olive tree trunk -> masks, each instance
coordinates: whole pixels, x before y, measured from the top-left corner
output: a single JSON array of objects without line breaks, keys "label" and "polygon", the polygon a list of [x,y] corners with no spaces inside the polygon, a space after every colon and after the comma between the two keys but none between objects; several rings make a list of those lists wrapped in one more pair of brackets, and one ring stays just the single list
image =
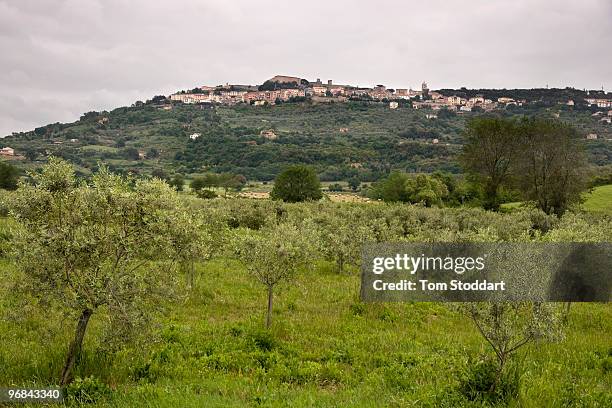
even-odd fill
[{"label": "olive tree trunk", "polygon": [[273,299],[273,286],[269,284],[268,289],[268,301],[266,319],[266,328],[270,328],[272,320]]},{"label": "olive tree trunk", "polygon": [[75,333],[75,336],[69,347],[65,364],[61,374],[60,385],[64,386],[70,383],[73,379],[72,374],[72,370],[76,361],[81,353],[83,340],[89,320],[93,312],[91,309],[84,309],[78,321]]}]

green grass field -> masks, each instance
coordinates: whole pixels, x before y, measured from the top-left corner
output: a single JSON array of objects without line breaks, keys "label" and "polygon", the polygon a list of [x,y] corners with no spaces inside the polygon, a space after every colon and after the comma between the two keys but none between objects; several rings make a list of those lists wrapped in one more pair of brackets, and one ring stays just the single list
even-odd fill
[{"label": "green grass field", "polygon": [[[284,286],[277,296],[272,330],[268,333],[263,330],[265,294],[237,262],[220,259],[198,266],[196,286],[187,297],[171,306],[153,331],[156,341],[146,346],[133,345],[112,354],[103,339],[106,321],[94,315],[85,340],[85,356],[77,371],[79,377],[93,376],[110,385],[114,392],[90,406],[135,407],[191,407],[298,406],[302,407],[375,406],[403,407],[418,406],[483,406],[463,399],[457,389],[469,363],[490,354],[489,348],[469,320],[441,304],[429,303],[401,304],[363,304],[358,301],[359,280],[356,273],[339,275],[326,263],[317,264],[314,270],[302,272],[296,286]],[[524,349],[519,356],[523,370],[520,397],[514,405],[532,407],[601,406],[612,401],[612,342],[612,307],[608,304],[583,304],[572,307],[566,340],[552,344],[536,344]],[[62,365],[64,353],[75,322],[49,310],[27,307],[15,310],[21,300],[11,296],[6,279],[0,285],[0,346],[0,384],[9,386],[42,385],[55,382]],[[14,273],[7,262],[1,262],[0,269],[5,276]]]},{"label": "green grass field", "polygon": [[585,195],[586,200],[582,207],[588,211],[598,212],[602,212],[612,214],[612,185],[607,185],[594,188],[592,192]]},{"label": "green grass field", "polygon": [[[584,195],[584,202],[582,205],[582,209],[589,212],[612,214],[612,185],[596,186],[592,192],[586,193]],[[501,205],[501,210],[509,212],[518,209],[522,206],[523,202],[513,202],[509,203],[505,203]]]}]

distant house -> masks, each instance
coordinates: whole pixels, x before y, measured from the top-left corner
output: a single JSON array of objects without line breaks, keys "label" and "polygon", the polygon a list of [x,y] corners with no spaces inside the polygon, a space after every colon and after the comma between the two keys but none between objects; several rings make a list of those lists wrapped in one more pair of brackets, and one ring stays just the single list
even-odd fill
[{"label": "distant house", "polygon": [[71,141],[69,142],[76,143],[78,142],[78,139],[74,138],[69,140]]},{"label": "distant house", "polygon": [[573,106],[575,105],[574,101],[570,99],[570,101],[569,99],[566,103],[567,106]]},{"label": "distant house", "polygon": [[[429,95],[433,101],[434,100],[442,99],[445,97],[442,94],[434,91],[430,92],[429,91]],[[413,90],[412,92],[414,92]],[[415,94],[414,96],[416,96]]]},{"label": "distant house", "polygon": [[612,124],[612,117],[604,117],[600,119],[600,122],[605,122],[609,124]]},{"label": "distant house", "polygon": [[266,101],[262,100],[255,100],[253,104],[255,105],[253,106],[264,106],[266,103]]},{"label": "distant house", "polygon": [[597,107],[604,108],[612,108],[612,99],[591,98],[586,98],[585,101],[591,105],[596,105]]},{"label": "distant house", "polygon": [[465,99],[455,95],[451,96],[450,95],[447,99],[448,104],[458,106],[463,105],[467,102],[466,101]]},{"label": "distant house", "polygon": [[194,133],[190,135],[190,139],[193,140],[199,139],[198,138],[202,135],[199,133]]},{"label": "distant house", "polygon": [[321,96],[325,96],[327,91],[327,87],[323,86],[313,86],[312,88],[312,92],[314,95]]},{"label": "distant house", "polygon": [[339,130],[340,133],[347,133],[349,130],[349,128],[345,127],[341,127]]},{"label": "distant house", "polygon": [[596,140],[598,137],[598,135],[594,133],[590,133],[586,135],[586,139],[589,140]]},{"label": "distant house", "polygon": [[278,137],[273,130],[268,130],[264,131],[262,130],[259,135],[266,139],[271,140],[276,140]]},{"label": "distant house", "polygon": [[15,156],[14,149],[10,147],[5,147],[1,149],[0,150],[0,155],[7,156]]},{"label": "distant house", "polygon": [[473,105],[480,104],[484,104],[485,102],[485,98],[481,95],[477,95],[477,96],[470,98],[469,98],[468,102]]},{"label": "distant house", "polygon": [[426,114],[426,118],[429,119],[436,119],[439,117],[435,114]]},{"label": "distant house", "polygon": [[397,109],[399,105],[398,102],[393,101],[389,103],[390,110],[391,109]]},{"label": "distant house", "polygon": [[437,144],[439,143],[439,139],[435,138],[432,140],[432,144]]}]

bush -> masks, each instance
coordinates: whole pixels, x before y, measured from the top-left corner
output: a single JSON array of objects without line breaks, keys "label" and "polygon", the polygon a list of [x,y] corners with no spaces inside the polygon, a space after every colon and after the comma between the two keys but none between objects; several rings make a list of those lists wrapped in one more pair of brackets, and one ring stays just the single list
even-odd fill
[{"label": "bush", "polygon": [[471,401],[486,401],[494,403],[501,402],[507,402],[518,397],[520,382],[520,372],[518,364],[508,366],[507,369],[500,373],[498,364],[492,359],[471,362],[466,369],[460,381],[459,390],[465,397]]},{"label": "bush", "polygon": [[213,199],[217,197],[218,197],[217,193],[214,191],[206,189],[200,189],[202,190],[197,190],[196,193],[197,197],[201,199]]},{"label": "bush", "polygon": [[109,387],[98,379],[92,376],[84,378],[76,378],[65,390],[67,399],[75,401],[79,403],[94,403],[101,399],[106,398],[112,393]]}]

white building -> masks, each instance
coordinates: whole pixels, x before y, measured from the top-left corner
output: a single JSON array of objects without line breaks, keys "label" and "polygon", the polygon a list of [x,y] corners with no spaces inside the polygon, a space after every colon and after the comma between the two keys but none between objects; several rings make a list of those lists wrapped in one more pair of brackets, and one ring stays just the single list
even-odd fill
[{"label": "white building", "polygon": [[0,155],[9,156],[14,156],[14,149],[7,146],[1,149],[0,150]]}]

